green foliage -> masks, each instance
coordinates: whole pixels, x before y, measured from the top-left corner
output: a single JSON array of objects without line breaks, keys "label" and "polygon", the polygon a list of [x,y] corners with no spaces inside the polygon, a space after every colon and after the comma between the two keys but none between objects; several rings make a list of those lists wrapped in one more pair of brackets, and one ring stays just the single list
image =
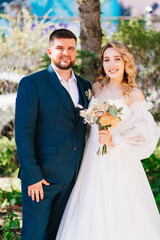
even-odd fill
[{"label": "green foliage", "polygon": [[16,232],[17,229],[20,229],[20,219],[17,214],[15,214],[11,212],[4,220],[3,227],[2,226],[3,234],[3,240],[14,240],[12,239],[20,240],[20,235],[17,235]]},{"label": "green foliage", "polygon": [[[157,31],[153,29],[147,29],[146,26],[146,22],[142,21],[137,18],[134,18],[128,21],[120,21],[119,27],[117,31],[112,37],[114,40],[118,40],[123,42],[127,44],[127,45],[131,47],[134,53],[137,64],[139,69],[138,70],[138,78],[142,80],[143,88],[147,90],[150,86],[150,83],[154,82],[160,86],[158,79],[160,80],[160,76],[159,75],[160,71],[159,66],[160,68],[159,48],[160,40],[160,32]],[[152,75],[152,80],[150,79],[151,77]],[[146,85],[147,82],[147,87]]]},{"label": "green foliage", "polygon": [[144,168],[149,180],[154,196],[160,212],[160,142],[159,142],[156,149],[153,154],[149,158],[142,161],[143,165]]},{"label": "green foliage", "polygon": [[0,170],[1,174],[2,172],[6,175],[13,173],[17,168],[15,161],[15,157],[16,147],[15,140],[13,137],[10,141],[7,137],[3,136],[5,137],[0,138]]},{"label": "green foliage", "polygon": [[7,191],[3,190],[0,188],[0,206],[2,209],[6,207],[7,206],[12,206],[16,204],[18,205],[22,205],[22,194],[21,192],[16,190],[11,186],[11,191]]},{"label": "green foliage", "polygon": [[92,53],[89,51],[87,51],[77,50],[77,56],[75,64],[73,68],[76,73],[77,73],[84,78],[85,78],[91,81],[92,83],[96,81],[97,73],[98,68],[100,63],[98,58],[98,54],[94,53]]},{"label": "green foliage", "polygon": [[45,53],[41,61],[40,68],[42,68],[42,69],[46,68],[50,65],[51,61],[51,60],[47,53]]}]

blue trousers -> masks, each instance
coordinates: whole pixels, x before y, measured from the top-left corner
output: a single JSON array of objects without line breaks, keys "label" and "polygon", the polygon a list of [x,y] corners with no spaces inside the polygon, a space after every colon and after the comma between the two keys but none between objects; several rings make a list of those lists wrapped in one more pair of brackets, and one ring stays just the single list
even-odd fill
[{"label": "blue trousers", "polygon": [[65,207],[70,194],[72,189],[74,185],[74,181],[67,184],[50,184],[49,186],[43,185],[44,195],[44,199],[37,203],[36,201],[32,201],[28,194],[28,188],[23,181],[22,184],[22,192],[23,216],[23,220],[21,236],[21,240],[55,240],[57,232],[63,213]]}]

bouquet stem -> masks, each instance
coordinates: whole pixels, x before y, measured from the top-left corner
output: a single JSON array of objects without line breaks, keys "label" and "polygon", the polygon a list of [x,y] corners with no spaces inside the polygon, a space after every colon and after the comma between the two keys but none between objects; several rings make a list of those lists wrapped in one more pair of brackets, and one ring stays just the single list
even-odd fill
[{"label": "bouquet stem", "polygon": [[101,155],[105,155],[107,152],[107,147],[104,143],[104,145],[101,145],[96,153],[98,156]]}]

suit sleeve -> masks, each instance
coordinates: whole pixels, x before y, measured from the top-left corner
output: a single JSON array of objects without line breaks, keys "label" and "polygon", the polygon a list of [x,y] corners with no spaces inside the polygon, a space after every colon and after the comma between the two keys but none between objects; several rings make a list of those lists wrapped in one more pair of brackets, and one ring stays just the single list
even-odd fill
[{"label": "suit sleeve", "polygon": [[35,154],[35,141],[34,143],[37,118],[38,110],[38,96],[35,88],[30,78],[26,77],[21,80],[21,81],[19,85],[18,90],[16,101],[15,125],[15,138],[17,147],[17,151],[20,164],[22,173],[24,177],[25,181],[27,185],[31,185],[42,180],[43,178],[40,167],[37,163],[37,160]]}]

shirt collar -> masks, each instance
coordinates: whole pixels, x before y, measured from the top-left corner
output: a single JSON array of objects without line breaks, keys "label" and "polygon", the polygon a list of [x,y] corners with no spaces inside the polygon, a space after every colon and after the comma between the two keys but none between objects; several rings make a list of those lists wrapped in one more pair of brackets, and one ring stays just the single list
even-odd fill
[{"label": "shirt collar", "polygon": [[[53,63],[51,63],[51,65],[53,69],[56,73],[59,80],[60,81],[65,81],[66,82],[58,73],[55,69],[53,65]],[[68,80],[74,80],[77,84],[77,80],[74,73],[72,69],[71,70],[71,78]]]}]

